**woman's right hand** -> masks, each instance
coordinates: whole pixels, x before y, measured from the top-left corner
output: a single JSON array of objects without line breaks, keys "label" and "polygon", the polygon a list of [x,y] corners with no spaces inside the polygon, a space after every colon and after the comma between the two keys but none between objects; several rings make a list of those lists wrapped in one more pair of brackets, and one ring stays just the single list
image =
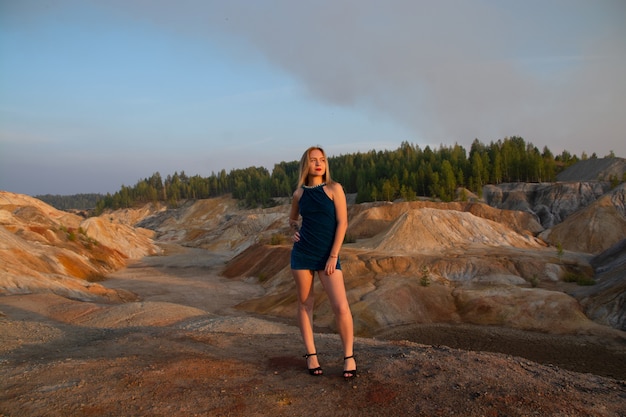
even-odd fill
[{"label": "woman's right hand", "polygon": [[300,239],[300,235],[298,231],[296,231],[292,237],[293,242],[298,242]]}]

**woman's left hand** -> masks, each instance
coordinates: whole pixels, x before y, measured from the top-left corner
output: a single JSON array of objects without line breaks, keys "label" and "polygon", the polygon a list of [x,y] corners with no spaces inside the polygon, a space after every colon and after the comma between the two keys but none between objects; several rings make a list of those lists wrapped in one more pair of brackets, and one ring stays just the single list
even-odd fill
[{"label": "woman's left hand", "polygon": [[326,275],[330,276],[331,275],[335,272],[338,259],[337,257],[329,257],[326,264],[325,269],[325,271]]}]

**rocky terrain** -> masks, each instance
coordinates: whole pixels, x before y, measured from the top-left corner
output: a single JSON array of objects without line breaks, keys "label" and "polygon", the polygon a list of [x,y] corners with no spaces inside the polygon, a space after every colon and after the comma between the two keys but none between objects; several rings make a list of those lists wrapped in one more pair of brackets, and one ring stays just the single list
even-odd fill
[{"label": "rocky terrain", "polygon": [[601,181],[610,181],[612,177],[620,181],[624,179],[624,173],[626,173],[626,158],[614,157],[612,158],[593,158],[582,160],[562,172],[557,175],[557,181],[562,182],[578,182]]},{"label": "rocky terrain", "polygon": [[[85,219],[77,215],[57,210],[39,200],[27,196],[0,191],[0,259],[3,266],[0,272],[0,293],[7,294],[50,292],[80,300],[120,300],[120,294],[94,282],[105,278],[106,274],[124,267],[128,260],[156,254],[160,251],[153,239],[154,232],[132,226],[134,219],[126,217],[125,212],[116,213],[114,217],[106,216]],[[139,218],[147,211],[135,210],[133,215]],[[123,294],[121,300],[133,295]]]},{"label": "rocky terrain", "polygon": [[152,205],[87,219],[62,212],[28,196],[0,192],[0,416],[37,415],[370,415],[410,413],[417,415],[555,415],[626,416],[626,218],[624,184],[615,188],[600,182],[487,186],[482,201],[442,203],[426,201],[349,205],[348,241],[340,253],[356,327],[359,377],[348,384],[342,380],[339,346],[329,305],[319,287],[315,318],[324,378],[311,378],[305,373],[298,330],[294,327],[295,297],[289,267],[290,244],[286,222],[288,202],[269,209],[243,210],[230,198],[194,201],[172,210]]}]

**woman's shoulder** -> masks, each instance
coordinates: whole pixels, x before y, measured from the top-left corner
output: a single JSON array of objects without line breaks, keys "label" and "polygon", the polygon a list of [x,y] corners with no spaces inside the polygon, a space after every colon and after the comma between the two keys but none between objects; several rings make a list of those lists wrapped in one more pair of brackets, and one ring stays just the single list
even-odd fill
[{"label": "woman's shoulder", "polygon": [[334,181],[328,184],[327,183],[327,188],[332,199],[334,200],[336,196],[345,196],[345,193],[342,185],[338,182]]},{"label": "woman's shoulder", "polygon": [[303,187],[298,187],[293,193],[293,197],[297,199],[299,199],[302,195],[304,190]]},{"label": "woman's shoulder", "polygon": [[327,184],[327,187],[331,189],[334,193],[334,191],[339,191],[343,192],[343,187],[339,182],[333,181],[331,183]]}]

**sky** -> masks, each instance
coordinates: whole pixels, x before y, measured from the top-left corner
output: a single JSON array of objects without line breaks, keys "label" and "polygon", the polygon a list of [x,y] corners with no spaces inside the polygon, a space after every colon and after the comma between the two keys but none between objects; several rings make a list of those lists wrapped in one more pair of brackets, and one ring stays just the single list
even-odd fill
[{"label": "sky", "polygon": [[461,145],[468,151],[475,138],[485,144],[516,135],[542,149],[545,145],[554,153],[626,155],[626,0],[169,0],[0,0],[0,190],[31,195],[49,194],[112,193],[159,172],[164,177],[176,172],[203,176],[250,166],[272,168],[277,162],[298,160],[307,147],[320,144],[330,156],[375,150],[395,150],[405,141],[422,148]]}]

